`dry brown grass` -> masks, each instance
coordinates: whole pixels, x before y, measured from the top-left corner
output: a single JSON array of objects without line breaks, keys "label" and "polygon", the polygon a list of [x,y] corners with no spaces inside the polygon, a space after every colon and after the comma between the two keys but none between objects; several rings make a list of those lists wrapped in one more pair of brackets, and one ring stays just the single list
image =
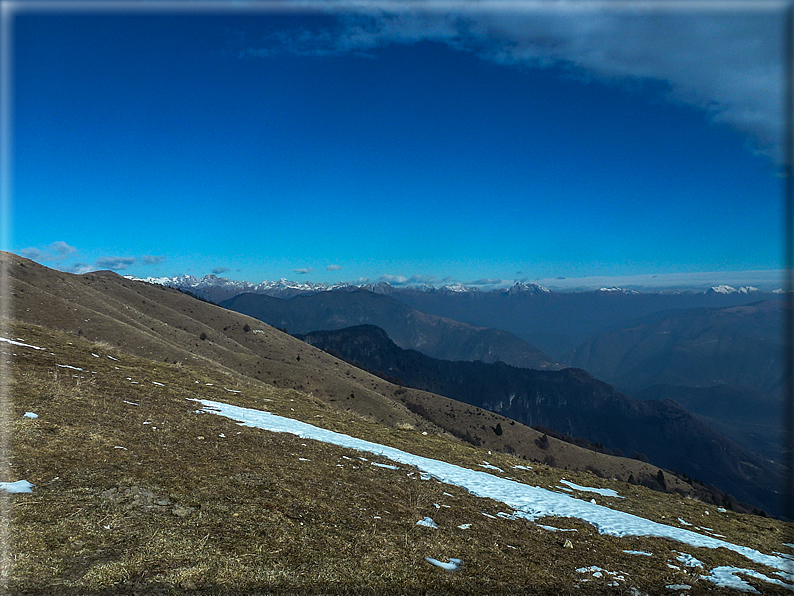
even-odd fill
[{"label": "dry brown grass", "polygon": [[[549,532],[526,520],[494,518],[505,506],[433,480],[423,481],[405,465],[396,471],[370,465],[377,457],[309,440],[241,426],[214,415],[196,414],[197,404],[187,398],[211,399],[264,409],[330,429],[476,469],[485,460],[506,470],[501,474],[551,489],[564,477],[582,485],[614,488],[627,499],[597,498],[600,502],[666,523],[681,517],[691,523],[706,525],[733,541],[767,552],[780,549],[788,527],[774,520],[705,511],[703,503],[535,463],[529,471],[511,467],[528,462],[408,428],[388,428],[357,414],[338,409],[302,392],[275,388],[217,370],[145,360],[109,347],[30,325],[16,325],[14,333],[47,350],[13,349],[13,480],[24,478],[36,485],[33,493],[12,496],[13,567],[9,586],[12,593],[126,594],[175,593],[235,594],[286,593],[625,594],[633,586],[646,593],[665,593],[665,584],[692,584],[691,594],[718,592],[691,572],[668,568],[677,550],[692,553],[707,565],[728,564],[768,571],[731,552],[696,549],[668,541],[648,538],[619,539],[598,534],[592,526],[571,518],[538,521],[578,532]],[[464,559],[461,571],[451,574],[428,564],[423,557]],[[617,586],[575,569],[592,565],[623,575]],[[435,519],[438,530],[415,525],[425,515]],[[648,550],[652,557],[625,554],[623,549]],[[751,582],[765,593],[775,593],[769,585]],[[22,418],[25,411],[38,413],[38,419]],[[568,537],[574,548],[562,546]]]}]

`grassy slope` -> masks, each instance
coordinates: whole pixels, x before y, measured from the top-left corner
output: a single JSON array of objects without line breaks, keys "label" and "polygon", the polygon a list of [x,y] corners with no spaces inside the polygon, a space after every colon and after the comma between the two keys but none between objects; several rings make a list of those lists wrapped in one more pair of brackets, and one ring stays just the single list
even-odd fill
[{"label": "grassy slope", "polygon": [[[585,485],[614,488],[627,499],[596,498],[602,503],[665,523],[675,523],[676,517],[711,528],[731,541],[769,552],[779,550],[789,527],[777,521],[729,513],[720,515],[697,501],[539,464],[526,471],[511,468],[526,461],[416,430],[382,426],[368,417],[337,409],[306,393],[273,387],[217,368],[151,361],[103,344],[28,324],[15,324],[13,334],[47,351],[0,345],[6,359],[12,353],[13,480],[24,478],[37,485],[32,494],[12,495],[13,568],[8,585],[12,593],[208,593],[241,594],[285,592],[427,593],[625,593],[632,585],[647,593],[664,593],[667,584],[693,584],[692,594],[721,592],[691,571],[670,569],[678,550],[693,554],[709,567],[728,564],[768,571],[730,552],[695,549],[665,540],[642,538],[620,539],[604,536],[576,519],[547,519],[545,524],[578,529],[576,533],[552,533],[524,520],[488,519],[505,507],[449,486],[412,477],[406,466],[397,471],[374,467],[356,452],[290,436],[243,427],[217,416],[196,414],[195,397],[261,408],[338,431],[473,468],[486,459],[528,484],[552,488],[563,478]],[[424,556],[463,558],[464,568],[449,574],[424,562]],[[574,571],[592,565],[622,574],[618,587],[608,587],[608,580]],[[414,525],[426,515],[440,524],[437,531]],[[652,557],[624,554],[623,548],[654,552]],[[750,581],[765,593],[776,593],[770,585]],[[22,418],[25,411],[37,412],[39,419]],[[456,526],[471,522],[468,531]],[[562,546],[568,537],[574,548]],[[80,372],[57,364],[83,368]]]}]

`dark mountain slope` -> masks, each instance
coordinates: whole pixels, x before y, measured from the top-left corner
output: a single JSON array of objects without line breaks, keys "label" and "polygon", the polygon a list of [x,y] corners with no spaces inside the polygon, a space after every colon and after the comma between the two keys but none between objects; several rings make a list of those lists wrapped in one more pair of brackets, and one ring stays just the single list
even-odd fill
[{"label": "dark mountain slope", "polygon": [[432,359],[414,350],[403,350],[391,342],[384,331],[372,326],[359,326],[348,329],[316,332],[299,337],[305,341],[368,369],[399,379],[407,385],[440,394],[499,413],[528,425],[541,425],[575,436],[582,436],[628,453],[643,452],[657,465],[681,471],[707,482],[713,483],[743,499],[775,511],[780,507],[778,492],[782,475],[780,467],[748,452],[724,437],[674,402],[642,401],[629,398],[582,370],[536,371],[511,367],[503,363],[453,362]]},{"label": "dark mountain slope", "polygon": [[762,393],[753,388],[722,385],[711,387],[692,387],[665,385],[655,385],[633,393],[633,397],[645,400],[674,400],[692,413],[700,416],[721,433],[753,452],[775,461],[782,461],[782,449],[784,438],[783,424],[784,404],[781,398]]},{"label": "dark mountain slope", "polygon": [[417,350],[432,357],[449,360],[481,360],[487,362],[503,361],[515,366],[539,369],[560,369],[556,362],[538,349],[508,332],[491,328],[476,327],[449,319],[426,314],[405,305],[388,296],[363,290],[325,292],[283,300],[259,294],[243,294],[222,302],[221,306],[256,318],[276,327],[285,328],[291,333],[298,334],[321,329],[338,329],[359,324],[373,324],[385,329],[399,346]]}]

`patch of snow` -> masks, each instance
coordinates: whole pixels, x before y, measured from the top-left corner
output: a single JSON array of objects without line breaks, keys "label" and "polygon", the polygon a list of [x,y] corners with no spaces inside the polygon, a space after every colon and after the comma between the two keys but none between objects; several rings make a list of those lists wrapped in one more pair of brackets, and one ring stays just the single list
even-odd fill
[{"label": "patch of snow", "polygon": [[26,418],[34,419],[38,418],[38,415],[36,413],[32,412],[24,412],[26,413],[22,416]]},{"label": "patch of snow", "polygon": [[503,470],[497,467],[490,464],[486,461],[483,461],[483,463],[478,465],[484,468],[488,469],[492,469],[501,472],[503,472]]},{"label": "patch of snow", "polygon": [[618,494],[615,490],[611,489],[603,489],[581,486],[572,482],[568,481],[564,479],[561,479],[560,482],[574,489],[586,492],[591,492],[599,494],[603,496],[608,496],[612,497],[625,498]]},{"label": "patch of snow", "polygon": [[73,370],[81,371],[85,370],[84,369],[77,367],[72,366],[70,365],[56,364],[57,367],[65,368]]},{"label": "patch of snow", "polygon": [[120,446],[114,446],[114,449],[129,450],[126,447]]},{"label": "patch of snow", "polygon": [[399,467],[394,465],[386,464],[375,462],[371,462],[374,466],[395,470],[399,470],[400,468]]},{"label": "patch of snow", "polygon": [[537,524],[537,526],[546,530],[556,532],[577,532],[578,530],[574,528],[570,529],[566,528],[559,528],[551,526],[541,524]]},{"label": "patch of snow", "polygon": [[690,585],[680,584],[670,584],[665,586],[667,589],[674,590],[690,590],[691,586]]},{"label": "patch of snow", "polygon": [[683,525],[688,526],[692,526],[692,524],[687,522],[681,518],[679,517],[678,516],[678,521]]},{"label": "patch of snow", "polygon": [[680,552],[676,559],[687,567],[703,567],[703,563],[693,556],[689,554]]},{"label": "patch of snow", "polygon": [[0,482],[0,490],[6,491],[8,493],[31,493],[34,485],[25,480],[19,480],[15,482]]},{"label": "patch of snow", "polygon": [[593,525],[600,533],[617,537],[634,536],[648,536],[666,538],[692,546],[715,549],[726,548],[760,564],[779,570],[788,570],[790,563],[787,559],[762,553],[754,549],[678,527],[662,524],[628,513],[576,499],[571,496],[505,479],[483,471],[473,470],[445,462],[411,454],[404,451],[313,426],[309,424],[258,410],[208,400],[190,399],[202,404],[203,408],[197,412],[211,413],[229,418],[243,425],[291,434],[377,455],[404,465],[414,466],[428,476],[447,484],[464,488],[474,495],[499,501],[516,511],[516,516],[532,521],[541,517],[575,517]]},{"label": "patch of snow", "polygon": [[573,492],[573,489],[569,487],[557,486],[554,488],[568,492]]},{"label": "patch of snow", "polygon": [[161,384],[163,383],[152,381],[153,385],[159,386],[163,387],[164,385],[165,384]]},{"label": "patch of snow", "polygon": [[448,563],[442,562],[430,557],[425,557],[425,560],[434,565],[449,572],[453,572],[459,570],[462,564],[462,560],[455,558],[450,558]]},{"label": "patch of snow", "polygon": [[15,341],[6,338],[0,337],[0,342],[5,342],[14,345],[22,347],[26,347],[38,350],[45,350],[45,348],[34,346],[29,344],[23,343],[24,340]]},{"label": "patch of snow", "polygon": [[771,578],[761,573],[754,570],[727,566],[721,566],[713,568],[709,575],[701,575],[700,578],[710,581],[719,587],[725,587],[735,589],[744,592],[759,593],[754,587],[740,578],[738,574],[746,575],[747,576],[791,589],[793,587],[775,578]]},{"label": "patch of snow", "polygon": [[645,551],[635,550],[623,550],[624,553],[635,555],[649,556],[653,556],[653,553]]},{"label": "patch of snow", "polygon": [[471,524],[469,523],[465,523],[467,524],[462,524],[456,527],[460,528],[458,529],[466,530],[471,528]]},{"label": "patch of snow", "polygon": [[424,517],[423,519],[416,522],[416,525],[437,529],[439,527],[438,526],[431,517]]},{"label": "patch of snow", "polygon": [[728,511],[725,508],[719,507],[718,506],[717,511],[721,513],[725,513]]},{"label": "patch of snow", "polygon": [[109,355],[106,355],[107,358],[115,361],[119,361],[120,360]]},{"label": "patch of snow", "polygon": [[241,393],[241,391],[239,390],[235,390],[229,389],[225,387],[224,388],[225,390],[232,393]]},{"label": "patch of snow", "polygon": [[[128,405],[138,406],[139,404],[125,400],[123,400],[123,403],[130,404]],[[144,424],[146,424],[145,422]]]},{"label": "patch of snow", "polygon": [[91,355],[97,358],[101,357],[98,355],[99,354],[91,353]]},{"label": "patch of snow", "polygon": [[496,516],[491,515],[485,512],[481,512],[481,514],[489,518],[493,519],[497,519]]}]

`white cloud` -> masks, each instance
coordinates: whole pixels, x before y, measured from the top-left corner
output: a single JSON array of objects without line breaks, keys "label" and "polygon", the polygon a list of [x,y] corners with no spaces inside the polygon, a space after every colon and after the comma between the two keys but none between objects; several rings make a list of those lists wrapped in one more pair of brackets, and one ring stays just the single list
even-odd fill
[{"label": "white cloud", "polygon": [[58,269],[67,272],[77,274],[82,274],[92,272],[97,270],[97,267],[95,267],[86,263],[75,263],[68,266],[62,267],[58,267]]},{"label": "white cloud", "polygon": [[53,257],[47,252],[35,247],[28,247],[20,250],[19,254],[24,257],[32,260],[37,262],[50,260]]},{"label": "white cloud", "polygon": [[[605,81],[631,87],[649,81],[660,83],[662,97],[671,102],[687,104],[703,110],[713,122],[726,124],[745,134],[754,149],[779,158],[783,126],[781,106],[783,66],[782,62],[783,2],[779,5],[702,2],[676,3],[545,2],[490,5],[474,2],[455,4],[423,4],[422,10],[375,3],[357,13],[340,12],[336,27],[317,30],[295,29],[268,36],[258,48],[247,48],[240,55],[267,56],[283,53],[324,56],[353,53],[364,55],[379,47],[432,40],[501,64],[535,68],[562,67],[572,77]],[[333,11],[333,3],[317,3]]]},{"label": "white cloud", "polygon": [[49,249],[59,256],[66,256],[77,252],[77,249],[63,241],[56,241],[50,245]]},{"label": "white cloud", "polygon": [[76,253],[77,249],[63,241],[56,241],[49,245],[44,249],[37,247],[29,247],[21,249],[18,253],[22,256],[38,262],[47,261],[59,261],[72,254]]},{"label": "white cloud", "polygon": [[329,271],[338,271],[342,269],[342,266],[333,264],[334,265],[331,265],[327,266],[326,270]]},{"label": "white cloud", "polygon": [[391,275],[385,274],[387,275],[381,275],[378,279],[379,282],[386,282],[392,284],[398,285],[400,284],[404,284],[408,282],[408,278],[403,276],[395,275]]}]

